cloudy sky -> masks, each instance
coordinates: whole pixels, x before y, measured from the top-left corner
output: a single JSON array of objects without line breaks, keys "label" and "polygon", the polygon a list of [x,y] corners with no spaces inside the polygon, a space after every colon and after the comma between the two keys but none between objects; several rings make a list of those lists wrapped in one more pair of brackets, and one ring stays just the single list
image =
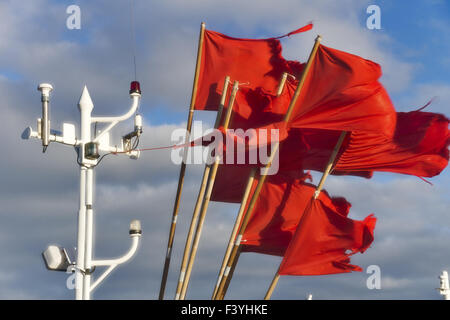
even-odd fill
[{"label": "cloudy sky", "polygon": [[[32,0],[0,0],[0,107],[2,112],[0,170],[0,299],[73,299],[74,292],[66,288],[67,274],[46,271],[40,253],[50,244],[59,244],[72,250],[76,243],[79,169],[72,148],[52,143],[43,155],[39,141],[20,140],[22,129],[35,123],[40,114],[40,96],[35,87],[43,81],[54,85],[51,106],[52,129],[59,129],[64,121],[78,123],[79,114],[76,106],[83,86],[87,85],[95,105],[94,115],[112,115],[124,112],[129,106],[128,87],[134,76],[130,27],[130,1]],[[253,1],[181,0],[155,1],[134,0],[135,9],[137,77],[141,82],[143,94],[141,109],[146,122],[141,147],[169,145],[173,129],[185,127],[192,83],[200,21],[205,21],[208,28],[236,37],[261,38],[281,35],[313,21],[313,31],[282,40],[283,54],[287,59],[305,60],[317,34],[321,34],[325,45],[360,55],[380,63],[384,73],[382,80],[398,111],[414,110],[436,97],[428,111],[450,114],[450,57],[450,4],[444,0],[425,1],[299,0],[257,0]],[[431,179],[432,186],[414,177],[377,172],[373,179],[330,177],[325,188],[333,195],[345,196],[353,205],[350,217],[361,219],[373,212],[378,218],[374,244],[365,254],[354,256],[353,261],[365,270],[360,273],[314,277],[282,277],[272,299],[304,299],[311,292],[314,299],[441,299],[435,289],[439,284],[438,276],[442,270],[450,270],[450,172]],[[96,171],[95,216],[95,258],[117,257],[129,249],[128,222],[136,217],[142,221],[144,232],[142,244],[136,257],[129,263],[120,267],[95,291],[96,299],[157,299],[179,169],[170,159],[170,151],[145,152],[138,161],[114,156],[105,159]],[[237,209],[236,205],[211,203],[188,294],[191,299],[209,299]],[[227,296],[232,299],[262,299],[281,258],[246,253],[242,256]],[[173,298],[185,238],[200,180],[203,165],[188,166],[166,296]],[[81,7],[81,30],[68,30],[66,8],[73,3]],[[375,3],[381,8],[381,30],[368,30],[366,7]],[[368,275],[365,271],[369,265],[378,265],[381,271],[381,290],[369,290],[366,285]],[[132,127],[132,122],[115,130],[115,139]],[[211,122],[215,115],[198,113],[195,118]]]}]

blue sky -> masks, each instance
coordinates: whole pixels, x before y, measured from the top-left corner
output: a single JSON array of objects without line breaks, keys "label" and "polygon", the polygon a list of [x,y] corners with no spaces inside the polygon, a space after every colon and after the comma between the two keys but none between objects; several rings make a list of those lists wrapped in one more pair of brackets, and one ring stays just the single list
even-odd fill
[{"label": "blue sky", "polygon": [[[56,243],[72,249],[76,242],[76,214],[78,202],[78,169],[73,151],[58,145],[50,145],[47,154],[42,154],[39,141],[20,141],[20,132],[40,115],[40,102],[36,86],[41,82],[51,82],[54,87],[51,106],[52,128],[58,129],[63,121],[78,122],[79,115],[76,106],[83,86],[87,84],[95,106],[94,114],[120,114],[129,106],[128,87],[133,77],[129,0],[97,1],[5,0],[0,3],[0,90],[4,124],[0,128],[4,144],[0,163],[0,254],[5,258],[0,260],[0,299],[72,299],[74,294],[64,286],[68,275],[46,271],[39,253],[49,244]],[[169,145],[171,131],[185,126],[194,70],[199,26],[204,20],[209,28],[235,37],[260,38],[281,35],[314,20],[314,31],[281,40],[285,58],[305,61],[317,32],[322,35],[324,44],[379,62],[384,72],[382,81],[399,111],[411,110],[422,106],[432,98],[437,97],[426,110],[450,115],[450,4],[446,1],[336,1],[278,0],[240,1],[172,0],[163,2],[134,0],[138,75],[143,91],[141,110],[145,118],[144,135],[141,140],[142,147]],[[325,187],[331,194],[345,196],[352,204],[351,218],[361,219],[373,212],[379,218],[372,247],[362,255],[355,256],[353,262],[365,269],[371,265],[379,265],[382,273],[382,290],[368,290],[365,283],[368,276],[365,272],[321,277],[283,277],[273,295],[273,299],[303,299],[311,292],[316,299],[441,299],[435,290],[442,269],[450,270],[450,257],[447,245],[450,241],[450,176],[448,170],[431,180],[433,187],[417,178],[380,172],[371,180],[348,177],[330,177]],[[99,299],[153,299],[157,297],[179,167],[170,162],[170,151],[145,153],[137,162],[116,157],[106,158],[96,171],[96,257],[118,256],[128,248],[127,230],[129,221],[134,218],[142,219],[144,233],[142,246],[133,261],[119,268],[93,295]],[[209,299],[220,261],[237,209],[234,205],[212,203],[210,207],[188,296],[193,299]],[[241,259],[227,297],[237,299],[262,299],[279,263],[279,258],[246,253]],[[188,167],[166,297],[171,299],[176,284],[183,245],[203,169],[198,165]],[[65,9],[72,4],[80,5],[82,15],[82,30],[67,30]],[[368,30],[366,7],[376,3],[381,9],[381,30]],[[214,113],[196,113],[195,118],[212,122]],[[117,128],[115,139],[129,129],[132,123]]]}]

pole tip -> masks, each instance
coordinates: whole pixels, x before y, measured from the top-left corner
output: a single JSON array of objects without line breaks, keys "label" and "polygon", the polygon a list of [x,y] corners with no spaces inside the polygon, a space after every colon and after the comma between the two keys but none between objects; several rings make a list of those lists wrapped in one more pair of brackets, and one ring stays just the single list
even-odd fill
[{"label": "pole tip", "polygon": [[92,110],[94,106],[88,90],[86,84],[83,89],[83,91],[78,104],[78,105],[81,111],[83,109],[88,109]]},{"label": "pole tip", "polygon": [[321,35],[317,35],[316,40],[316,41],[320,42],[322,40],[322,36]]}]

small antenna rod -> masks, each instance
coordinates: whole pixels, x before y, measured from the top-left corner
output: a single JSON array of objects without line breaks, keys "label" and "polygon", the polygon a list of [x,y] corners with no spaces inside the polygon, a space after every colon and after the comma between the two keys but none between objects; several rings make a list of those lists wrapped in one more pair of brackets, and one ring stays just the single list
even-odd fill
[{"label": "small antenna rod", "polygon": [[134,4],[133,0],[130,0],[130,18],[131,30],[132,52],[133,56],[134,74],[134,80],[137,81],[137,76],[136,57],[136,46],[135,31],[134,12]]}]

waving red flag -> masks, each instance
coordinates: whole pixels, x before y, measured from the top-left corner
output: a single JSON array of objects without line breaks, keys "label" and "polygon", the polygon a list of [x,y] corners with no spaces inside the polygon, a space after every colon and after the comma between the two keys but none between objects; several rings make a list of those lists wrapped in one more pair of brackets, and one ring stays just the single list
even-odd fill
[{"label": "waving red flag", "polygon": [[386,171],[414,175],[421,177],[432,177],[438,175],[448,165],[449,155],[450,134],[448,129],[449,119],[440,114],[416,111],[406,113],[402,112],[397,113],[397,124],[394,136],[391,140],[373,133],[352,132],[348,145],[335,166],[337,170],[363,170]]},{"label": "waving red flag", "polygon": [[[196,99],[195,110],[217,110],[225,76],[230,76],[232,80],[237,80],[242,83],[247,83],[248,88],[263,88],[269,92],[275,94],[281,77],[283,72],[287,72],[293,74],[299,74],[303,66],[299,63],[294,61],[288,61],[283,58],[281,52],[282,51],[281,44],[278,38],[260,39],[251,39],[233,38],[217,32],[209,30],[205,30],[199,77],[199,84]],[[288,34],[289,35],[307,31],[312,28],[312,23],[308,25]]]},{"label": "waving red flag", "polygon": [[[310,201],[317,186],[304,182],[307,175],[300,179],[294,179],[280,174],[276,176],[270,177],[263,187],[248,224],[242,240],[243,245],[242,250],[246,252],[255,252],[259,253],[283,256],[289,244],[301,218]],[[344,198],[330,198],[326,193],[323,197],[327,198],[327,205],[344,217],[348,215],[351,204],[347,202]]]},{"label": "waving red flag", "polygon": [[350,264],[350,256],[359,252],[363,253],[371,244],[374,238],[373,232],[376,224],[376,218],[371,214],[362,221],[353,220],[340,214],[329,205],[330,199],[321,194],[317,200],[311,199],[300,221],[293,237],[286,251],[278,272],[281,275],[317,275],[343,273],[354,271],[363,271],[359,266]]},{"label": "waving red flag", "polygon": [[[380,133],[389,137],[393,135],[396,121],[395,110],[385,88],[377,81],[382,74],[381,68],[378,64],[355,55],[327,47],[320,44],[297,101],[289,124],[291,128],[313,128],[346,131],[351,131],[355,130]],[[265,111],[270,113],[284,115],[287,109],[286,100],[290,101],[295,89],[293,83],[289,81],[282,96],[278,97],[266,95],[266,100],[270,101],[267,105]]]},{"label": "waving red flag", "polygon": [[[355,131],[351,132],[343,143],[335,164],[333,174],[350,174],[370,177],[372,171],[383,171],[414,175],[421,177],[432,177],[437,175],[448,166],[450,137],[448,127],[449,121],[444,115],[419,111],[411,112],[398,112],[396,128],[392,139],[380,134]],[[321,171],[327,164],[332,149],[340,135],[340,131],[309,129],[295,129],[290,132],[289,138],[282,142],[284,149],[280,151],[280,168],[287,170],[301,169]]]}]

